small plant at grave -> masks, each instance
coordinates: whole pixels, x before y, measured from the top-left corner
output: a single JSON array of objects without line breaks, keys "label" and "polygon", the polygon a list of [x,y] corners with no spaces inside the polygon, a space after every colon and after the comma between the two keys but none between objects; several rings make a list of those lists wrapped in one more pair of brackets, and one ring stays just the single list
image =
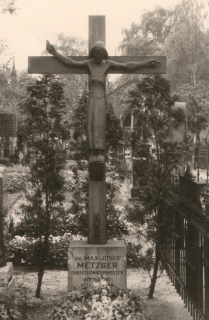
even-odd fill
[{"label": "small plant at grave", "polygon": [[120,290],[114,286],[109,285],[105,279],[102,278],[98,279],[94,279],[92,288],[85,288],[80,291],[75,290],[70,292],[66,298],[62,300],[58,306],[54,308],[49,316],[49,320],[112,320],[141,320],[145,319],[142,310],[142,302],[139,296],[137,296],[130,291],[124,291]]},{"label": "small plant at grave", "polygon": [[143,260],[141,252],[142,246],[141,244],[135,244],[131,242],[126,242],[127,258],[127,267],[132,268],[138,268],[143,267]]},{"label": "small plant at grave", "polygon": [[11,307],[11,304],[6,302],[4,303],[1,302],[1,297],[0,299],[0,320],[21,320],[26,319],[26,318],[23,312],[18,307],[14,306]]},{"label": "small plant at grave", "polygon": [[27,319],[26,313],[25,312],[27,305],[27,288],[23,286],[19,285],[17,286],[16,287],[15,294],[15,298],[14,299],[9,296],[4,296],[6,295],[1,296],[0,294],[0,320],[22,320]]}]

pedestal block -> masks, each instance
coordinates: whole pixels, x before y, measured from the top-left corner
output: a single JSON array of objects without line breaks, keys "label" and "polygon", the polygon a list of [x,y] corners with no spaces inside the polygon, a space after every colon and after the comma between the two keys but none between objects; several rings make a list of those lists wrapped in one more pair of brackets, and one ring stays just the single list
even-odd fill
[{"label": "pedestal block", "polygon": [[68,266],[69,270],[68,275],[68,286],[69,290],[78,289],[91,286],[92,282],[96,280],[99,280],[101,275],[105,279],[111,284],[115,286],[120,289],[126,289],[127,284],[126,267],[126,248],[125,244],[123,240],[112,241],[108,241],[107,244],[89,244],[85,241],[78,240],[70,242],[68,253]]}]

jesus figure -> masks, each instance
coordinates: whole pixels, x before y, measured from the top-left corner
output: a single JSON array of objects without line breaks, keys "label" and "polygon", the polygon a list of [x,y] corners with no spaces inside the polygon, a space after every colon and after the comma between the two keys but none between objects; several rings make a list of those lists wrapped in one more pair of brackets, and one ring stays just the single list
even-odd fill
[{"label": "jesus figure", "polygon": [[105,84],[108,71],[113,70],[125,70],[130,71],[145,67],[152,68],[157,68],[161,63],[153,59],[143,62],[134,62],[118,63],[108,59],[108,54],[104,42],[100,41],[95,42],[89,54],[89,59],[84,61],[76,61],[66,56],[64,56],[57,52],[53,45],[51,45],[48,40],[46,46],[47,51],[64,64],[72,68],[79,68],[87,70],[89,75],[89,94],[87,112],[87,125],[88,147],[89,150],[105,150],[106,140],[106,103]]}]

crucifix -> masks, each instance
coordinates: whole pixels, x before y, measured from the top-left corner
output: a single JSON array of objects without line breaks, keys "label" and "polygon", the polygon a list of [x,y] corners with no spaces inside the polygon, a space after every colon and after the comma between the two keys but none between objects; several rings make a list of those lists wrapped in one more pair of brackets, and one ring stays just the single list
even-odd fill
[{"label": "crucifix", "polygon": [[89,93],[87,111],[87,128],[89,159],[89,206],[88,211],[89,217],[88,240],[88,244],[106,244],[107,240],[106,227],[106,210],[105,169],[105,156],[106,116],[106,102],[105,87],[107,74],[133,74],[131,73],[142,74],[165,73],[166,65],[166,57],[147,57],[143,56],[131,57],[122,56],[114,57],[108,57],[108,53],[105,47],[105,16],[89,16],[89,57],[83,57],[79,56],[73,57],[64,56],[57,52],[53,46],[47,41],[47,51],[54,57],[29,57],[29,65],[28,72],[42,74],[89,74]]}]

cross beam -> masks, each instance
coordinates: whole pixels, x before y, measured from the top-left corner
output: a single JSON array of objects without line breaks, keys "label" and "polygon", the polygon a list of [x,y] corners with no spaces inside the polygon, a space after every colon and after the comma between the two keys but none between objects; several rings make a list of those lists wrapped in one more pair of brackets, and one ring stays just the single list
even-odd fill
[{"label": "cross beam", "polygon": [[[69,67],[65,65],[55,58],[54,57],[32,56],[28,58],[28,73],[34,74],[88,74],[87,70],[82,70],[79,68],[75,68]],[[110,56],[109,59],[116,62],[123,63],[131,61],[141,62],[145,61],[149,58],[150,59],[154,59],[161,62],[160,66],[154,70],[154,74],[164,74],[166,71],[166,56],[148,56],[150,57],[144,56]],[[133,74],[153,74],[153,69],[144,67],[138,70],[134,70],[130,72]],[[126,74],[131,73],[124,70],[110,70],[107,74]],[[73,60],[78,61],[84,61],[90,59],[86,56],[70,56]]]}]

